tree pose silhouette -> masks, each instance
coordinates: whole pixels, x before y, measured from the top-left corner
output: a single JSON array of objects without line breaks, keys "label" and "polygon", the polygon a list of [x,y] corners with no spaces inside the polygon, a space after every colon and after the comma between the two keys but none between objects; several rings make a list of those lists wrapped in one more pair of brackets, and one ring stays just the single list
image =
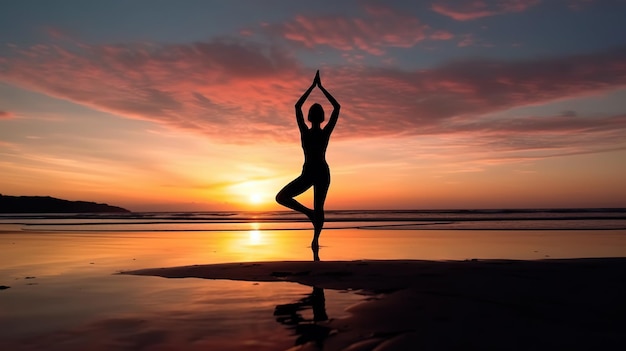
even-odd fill
[{"label": "tree pose silhouette", "polygon": [[[324,204],[330,183],[330,170],[325,158],[326,151],[331,134],[338,120],[340,105],[334,98],[322,85],[318,69],[312,84],[295,104],[296,118],[301,136],[301,143],[304,154],[304,163],[301,175],[285,186],[276,196],[276,200],[279,204],[305,214],[311,221],[314,227],[314,234],[311,246],[316,251],[319,247],[319,239],[324,223]],[[302,111],[302,106],[311,92],[316,86],[322,91],[334,108],[327,124],[322,129],[321,124],[324,120],[324,111],[321,105],[316,103],[309,108],[308,119],[311,123],[311,129],[306,125]],[[314,187],[314,206],[312,210],[293,199],[310,188]]]}]

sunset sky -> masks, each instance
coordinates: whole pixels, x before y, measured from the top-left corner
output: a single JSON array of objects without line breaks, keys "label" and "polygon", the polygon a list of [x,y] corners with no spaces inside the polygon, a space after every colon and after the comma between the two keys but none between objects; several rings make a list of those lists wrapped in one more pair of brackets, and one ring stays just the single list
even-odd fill
[{"label": "sunset sky", "polygon": [[[343,106],[326,155],[333,175],[326,209],[380,209],[626,207],[626,0],[322,1],[162,1],[158,0],[112,1],[27,1],[3,1],[0,13],[0,193],[6,195],[48,195],[66,199],[104,202],[137,211],[192,210],[281,210],[274,200],[275,192],[300,173],[303,159],[293,106],[320,68],[322,82]],[[331,106],[317,89],[306,103],[321,102],[329,115]]]}]

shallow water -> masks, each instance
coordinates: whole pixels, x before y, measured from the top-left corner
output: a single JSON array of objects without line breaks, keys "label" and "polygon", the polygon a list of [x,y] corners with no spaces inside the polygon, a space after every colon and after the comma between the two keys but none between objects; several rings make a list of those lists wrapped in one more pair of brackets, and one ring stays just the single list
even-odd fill
[{"label": "shallow water", "polygon": [[[294,303],[302,309],[297,312],[308,324],[313,318],[312,306],[303,303],[312,292],[312,288],[292,283],[261,283],[187,278],[181,279],[116,275],[120,271],[143,268],[215,263],[311,259],[310,231],[296,230],[266,231],[252,228],[246,231],[122,232],[41,232],[19,231],[21,226],[3,225],[0,231],[0,284],[11,288],[0,291],[0,348],[16,350],[150,349],[155,350],[181,349],[262,350],[286,349],[294,345],[299,335],[274,313],[276,306]],[[394,230],[328,229],[322,234],[320,255],[322,260],[393,259],[460,260],[475,258],[529,259],[589,257],[623,257],[626,253],[626,230],[552,230],[548,231],[516,230]],[[341,318],[346,308],[364,298],[356,293],[326,290],[324,308],[329,318]]]}]

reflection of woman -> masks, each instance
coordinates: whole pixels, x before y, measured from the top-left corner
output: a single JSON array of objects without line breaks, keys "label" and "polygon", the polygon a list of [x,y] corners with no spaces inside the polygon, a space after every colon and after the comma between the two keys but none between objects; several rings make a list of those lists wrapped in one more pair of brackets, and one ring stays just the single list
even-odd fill
[{"label": "reflection of woman", "polygon": [[[277,305],[274,311],[274,316],[276,316],[276,321],[289,327],[295,329],[295,333],[299,336],[296,341],[296,345],[301,345],[313,341],[321,349],[324,341],[329,335],[332,329],[324,324],[319,324],[316,322],[323,322],[329,319],[325,309],[325,303],[324,288],[314,287],[312,293],[294,303]],[[313,319],[304,318],[301,312],[311,307],[313,314]]]},{"label": "reflection of woman", "polygon": [[[305,92],[295,105],[296,117],[301,136],[301,142],[305,158],[302,174],[283,188],[276,196],[276,201],[282,205],[305,214],[312,221],[314,228],[314,237],[311,245],[314,250],[320,246],[318,241],[324,222],[324,204],[330,182],[330,170],[325,158],[325,154],[331,134],[337,122],[340,108],[339,104],[326,89],[322,86],[318,70],[311,86]],[[329,120],[325,127],[321,129],[321,124],[324,120],[324,111],[321,105],[316,103],[309,108],[308,119],[311,123],[310,129],[305,122],[302,111],[302,105],[316,85],[319,88],[333,106],[333,110]],[[314,206],[312,210],[298,202],[294,198],[309,189],[312,185],[314,189]]]}]

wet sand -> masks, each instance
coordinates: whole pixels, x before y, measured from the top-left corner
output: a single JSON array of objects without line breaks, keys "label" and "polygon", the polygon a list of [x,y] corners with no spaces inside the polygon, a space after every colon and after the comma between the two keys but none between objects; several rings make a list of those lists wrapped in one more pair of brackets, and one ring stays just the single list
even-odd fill
[{"label": "wet sand", "polygon": [[[323,345],[323,350],[438,350],[465,349],[549,350],[558,349],[580,350],[599,349],[621,349],[626,343],[626,258],[590,258],[527,261],[511,260],[426,261],[400,260],[326,261],[319,262],[301,261],[231,263],[148,269],[129,271],[122,274],[158,276],[169,278],[195,278],[235,280],[257,282],[288,281],[322,289],[355,290],[369,296],[365,301],[349,308],[350,317],[307,322],[300,325],[301,343],[292,350],[318,350]],[[315,301],[315,289],[310,298]]]}]

